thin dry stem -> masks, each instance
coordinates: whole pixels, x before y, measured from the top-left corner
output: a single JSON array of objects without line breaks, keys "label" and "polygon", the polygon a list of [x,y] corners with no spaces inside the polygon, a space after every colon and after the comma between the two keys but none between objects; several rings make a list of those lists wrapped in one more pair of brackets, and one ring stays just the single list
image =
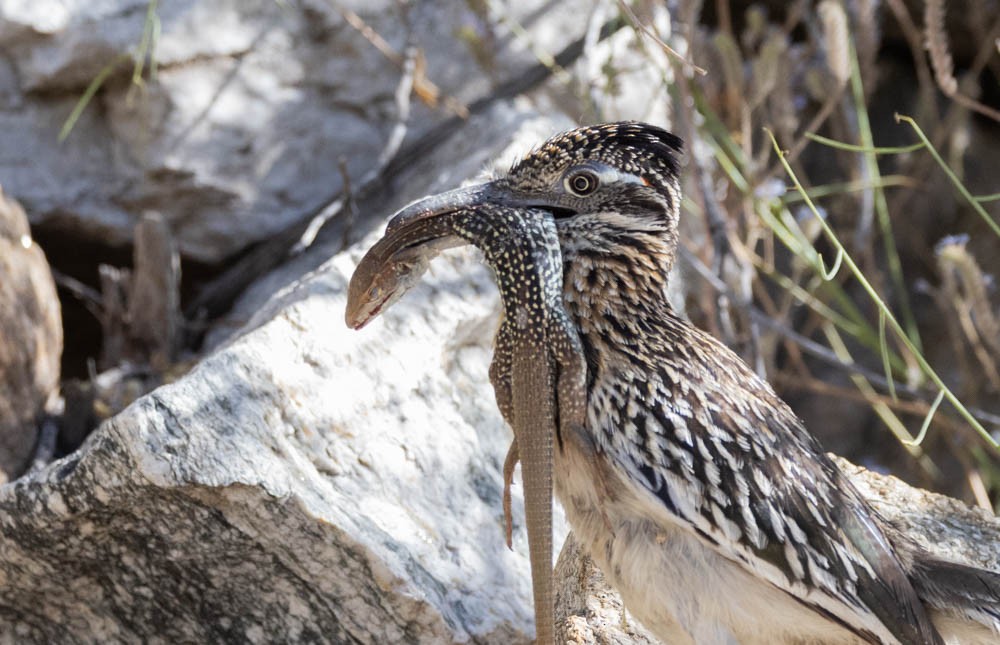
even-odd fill
[{"label": "thin dry stem", "polygon": [[[439,87],[425,76],[423,66],[419,65],[413,80],[413,92],[431,108],[436,108],[439,104],[443,106],[445,110],[464,119],[469,117],[469,110],[460,100],[442,92]],[[397,51],[356,13],[345,7],[340,7],[339,10],[344,20],[382,53],[384,57],[394,64],[402,68],[405,64],[406,57]]]},{"label": "thin dry stem", "polygon": [[706,75],[707,71],[697,65],[692,61],[686,58],[659,38],[657,34],[647,26],[641,22],[632,10],[624,0],[618,0],[619,6],[636,29],[648,37],[664,50],[667,54],[683,64],[686,68],[699,75]]},{"label": "thin dry stem", "polygon": [[887,4],[895,17],[911,51],[919,85],[922,95],[922,107],[929,111],[928,116],[931,120],[936,122],[938,118],[938,110],[933,98],[934,81],[924,53],[923,38],[920,30],[914,22],[903,0],[887,0]]},{"label": "thin dry stem", "polygon": [[953,73],[953,62],[945,28],[945,8],[943,0],[927,0],[925,7],[925,24],[927,45],[938,86],[944,94],[964,107],[975,111],[983,115],[1000,122],[1000,111],[991,108],[960,92],[958,83]]}]

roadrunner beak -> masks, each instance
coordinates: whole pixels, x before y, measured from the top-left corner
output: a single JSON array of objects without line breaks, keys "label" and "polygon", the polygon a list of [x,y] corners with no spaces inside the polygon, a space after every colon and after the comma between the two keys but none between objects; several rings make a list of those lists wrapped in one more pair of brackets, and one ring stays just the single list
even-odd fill
[{"label": "roadrunner beak", "polygon": [[474,209],[487,203],[495,204],[506,203],[505,195],[491,182],[456,189],[443,193],[426,197],[408,205],[393,215],[388,224],[385,237],[404,227],[410,227],[443,215],[466,209]]},{"label": "roadrunner beak", "polygon": [[360,329],[397,301],[400,297],[417,283],[432,259],[445,249],[464,244],[454,233],[449,215],[466,210],[473,210],[487,203],[503,203],[502,195],[492,183],[484,183],[424,198],[412,203],[396,213],[390,220],[384,236],[367,253],[357,267],[350,281],[345,319],[347,325],[354,329]]}]

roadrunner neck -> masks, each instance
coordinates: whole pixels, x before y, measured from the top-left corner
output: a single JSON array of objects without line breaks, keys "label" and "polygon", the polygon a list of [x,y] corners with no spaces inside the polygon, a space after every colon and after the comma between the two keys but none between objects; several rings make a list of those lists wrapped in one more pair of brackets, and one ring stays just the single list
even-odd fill
[{"label": "roadrunner neck", "polygon": [[672,219],[663,219],[657,213],[644,216],[645,226],[637,226],[637,216],[628,216],[627,227],[621,226],[622,215],[610,212],[582,215],[559,222],[564,265],[564,301],[567,312],[573,317],[583,335],[597,337],[624,347],[641,345],[650,333],[652,325],[666,317],[675,317],[665,298],[669,271],[673,261],[676,244],[676,226]]}]

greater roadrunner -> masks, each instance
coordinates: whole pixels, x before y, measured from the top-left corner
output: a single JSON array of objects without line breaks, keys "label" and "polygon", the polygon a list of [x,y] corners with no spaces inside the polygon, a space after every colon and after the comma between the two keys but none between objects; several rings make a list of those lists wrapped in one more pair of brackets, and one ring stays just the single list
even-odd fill
[{"label": "greater roadrunner", "polygon": [[[506,312],[491,373],[501,411],[515,429],[515,444],[504,473],[508,481],[518,448],[525,463],[526,508],[539,498],[537,472],[528,480],[528,458],[545,470],[545,434],[528,426],[539,424],[555,435],[554,488],[578,537],[638,619],[667,643],[904,643],[996,643],[1000,637],[1000,574],[936,560],[899,535],[867,504],[775,392],[726,347],[682,318],[665,301],[665,288],[678,243],[680,139],[662,129],[639,123],[616,123],[577,129],[553,138],[491,182],[422,200],[399,212],[352,279],[347,323],[359,328],[400,296],[419,276],[430,255],[462,239],[483,248],[501,287]],[[526,378],[538,391],[557,390],[544,401],[523,393]],[[539,641],[552,638],[539,613]],[[557,232],[559,249],[552,248],[552,226]],[[545,298],[561,289],[561,303]],[[561,264],[561,280],[551,274]]]}]

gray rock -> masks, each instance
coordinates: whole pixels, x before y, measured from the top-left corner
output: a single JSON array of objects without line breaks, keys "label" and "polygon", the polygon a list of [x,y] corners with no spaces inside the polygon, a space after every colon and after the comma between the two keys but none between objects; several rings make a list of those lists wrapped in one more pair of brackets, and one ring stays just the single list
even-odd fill
[{"label": "gray rock", "polygon": [[[429,152],[421,162],[404,171],[392,185],[392,192],[374,198],[372,204],[365,204],[365,212],[356,214],[360,227],[374,227],[381,231],[391,214],[406,204],[427,195],[451,189],[468,180],[485,180],[494,167],[505,168],[540,141],[559,131],[574,127],[568,118],[557,114],[543,119],[526,101],[501,102],[484,114],[472,117],[462,128]],[[317,269],[332,256],[340,252],[346,241],[342,238],[318,242],[303,253],[251,285],[240,297],[226,317],[230,321],[247,322],[278,291],[285,288],[306,273]],[[233,333],[232,324],[222,324],[212,331],[205,342],[208,347],[215,347]],[[363,244],[355,248],[367,249]]]},{"label": "gray rock", "polygon": [[[128,245],[137,218],[147,209],[162,213],[186,257],[214,263],[279,230],[335,195],[343,182],[337,165],[342,158],[355,181],[372,167],[387,138],[395,112],[393,94],[401,71],[339,14],[338,7],[352,9],[398,52],[404,49],[407,33],[395,3],[249,0],[180,0],[156,5],[163,32],[156,50],[157,74],[140,88],[130,85],[133,66],[129,56],[141,42],[147,0],[108,0],[64,3],[0,0],[0,129],[6,136],[0,155],[0,183],[29,209],[33,223],[55,232],[115,245]],[[445,93],[467,103],[488,91],[491,83],[536,60],[528,44],[498,26],[498,17],[461,0],[410,3],[414,42],[426,58],[426,75]],[[579,16],[590,11],[590,2],[576,0],[551,7],[540,1],[505,6],[508,19],[520,22],[538,49],[554,53],[583,33]],[[57,143],[57,134],[84,89],[102,70],[117,61],[117,65],[65,143]],[[421,133],[444,113],[414,97],[411,134]]]},{"label": "gray rock", "polygon": [[0,189],[0,484],[22,473],[36,443],[38,420],[49,397],[58,388],[63,337],[60,306],[52,276],[45,255],[31,237],[25,213],[17,202],[5,196]]},{"label": "gray rock", "polygon": [[621,596],[609,586],[602,572],[583,550],[571,532],[567,537],[559,557],[554,574],[557,586],[556,609],[557,641],[569,645],[655,645],[661,642],[637,623],[625,609]]},{"label": "gray rock", "polygon": [[953,498],[912,487],[895,477],[878,474],[831,454],[838,465],[862,494],[884,518],[930,553],[942,558],[994,571],[1000,571],[1000,520],[990,512],[980,508],[973,508]]}]

